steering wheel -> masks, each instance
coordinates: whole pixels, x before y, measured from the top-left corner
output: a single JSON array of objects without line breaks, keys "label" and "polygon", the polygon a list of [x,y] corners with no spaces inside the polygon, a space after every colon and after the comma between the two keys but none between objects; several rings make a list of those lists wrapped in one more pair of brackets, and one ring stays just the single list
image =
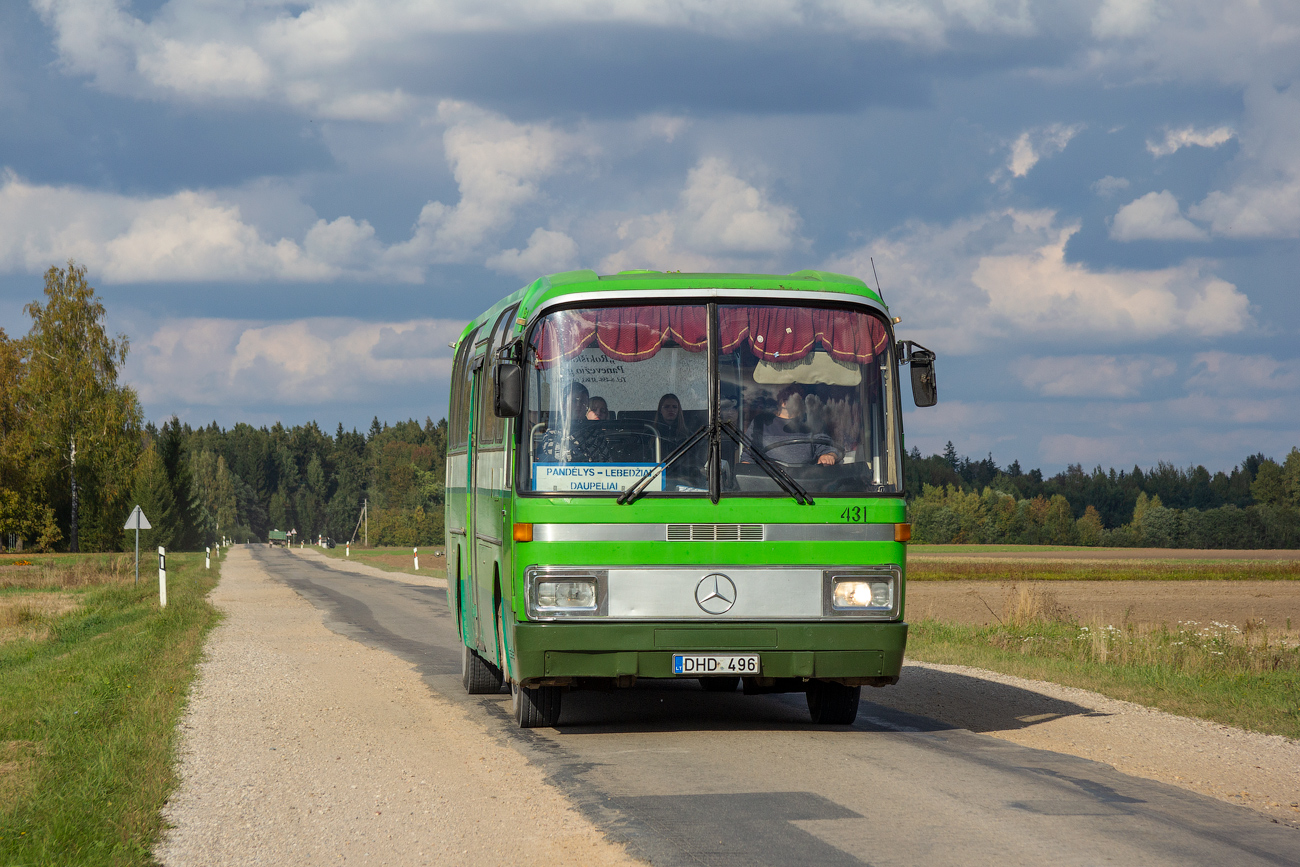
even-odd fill
[{"label": "steering wheel", "polygon": [[773,458],[768,453],[774,448],[782,448],[792,445],[809,444],[821,446],[829,446],[834,452],[836,459],[836,465],[842,463],[844,455],[844,450],[828,441],[825,435],[814,435],[810,434],[783,438],[767,445],[763,450],[764,454],[768,455],[767,459],[783,467],[806,466],[818,465],[815,456],[810,463],[790,463]]}]

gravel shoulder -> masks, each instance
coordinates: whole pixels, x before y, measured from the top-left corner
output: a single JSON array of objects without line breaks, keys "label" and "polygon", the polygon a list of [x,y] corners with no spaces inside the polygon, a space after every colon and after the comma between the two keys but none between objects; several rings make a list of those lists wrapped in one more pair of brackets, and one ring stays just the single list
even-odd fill
[{"label": "gravel shoulder", "polygon": [[887,707],[930,718],[1026,746],[1096,760],[1127,774],[1169,784],[1250,808],[1291,826],[1300,827],[1300,742],[1167,713],[1084,690],[962,666],[907,662],[898,686],[864,693],[864,698]]},{"label": "gravel shoulder", "polygon": [[326,629],[319,612],[290,589],[269,579],[244,548],[233,548],[211,598],[227,617],[213,632],[183,721],[179,771],[182,782],[163,814],[172,827],[154,854],[165,865],[276,865],[333,863],[570,865],[637,863],[604,837],[515,750],[504,747],[464,711],[433,694],[408,664],[385,652],[368,648]]}]

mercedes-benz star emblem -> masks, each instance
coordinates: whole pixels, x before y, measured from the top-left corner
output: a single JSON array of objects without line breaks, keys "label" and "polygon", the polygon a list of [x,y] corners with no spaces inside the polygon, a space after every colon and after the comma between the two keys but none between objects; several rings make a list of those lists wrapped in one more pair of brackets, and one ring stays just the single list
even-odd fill
[{"label": "mercedes-benz star emblem", "polygon": [[724,614],[732,608],[737,598],[737,593],[735,585],[726,575],[719,573],[713,573],[700,580],[695,590],[695,598],[698,606],[707,613],[714,615]]}]

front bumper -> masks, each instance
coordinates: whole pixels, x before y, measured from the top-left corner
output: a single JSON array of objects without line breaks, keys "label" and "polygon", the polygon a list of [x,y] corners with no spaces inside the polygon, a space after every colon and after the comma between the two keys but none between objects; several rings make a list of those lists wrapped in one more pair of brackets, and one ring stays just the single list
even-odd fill
[{"label": "front bumper", "polygon": [[689,624],[679,623],[550,623],[516,622],[508,646],[512,677],[523,683],[544,682],[561,683],[578,678],[672,677],[672,654],[679,652],[750,652],[759,654],[763,678],[812,678],[885,683],[896,679],[901,671],[908,627],[904,622],[730,623]]}]

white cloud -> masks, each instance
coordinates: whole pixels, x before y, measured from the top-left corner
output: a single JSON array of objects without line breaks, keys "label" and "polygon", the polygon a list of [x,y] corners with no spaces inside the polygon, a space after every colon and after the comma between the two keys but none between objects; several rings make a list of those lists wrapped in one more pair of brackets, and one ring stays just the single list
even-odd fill
[{"label": "white cloud", "polygon": [[605,258],[600,265],[606,272],[648,267],[690,271],[717,270],[775,261],[776,257],[805,242],[798,236],[799,216],[793,207],[773,202],[766,193],[740,177],[723,158],[705,157],[689,173],[675,209],[620,220],[615,233],[620,249]]},{"label": "white cloud", "polygon": [[563,232],[553,231],[538,227],[532,234],[524,250],[507,249],[489,258],[485,265],[496,270],[525,278],[534,277],[541,274],[569,270],[576,266],[578,258],[578,248],[573,239]]},{"label": "white cloud", "polygon": [[1194,373],[1187,381],[1187,386],[1194,391],[1225,395],[1265,391],[1292,392],[1300,391],[1300,359],[1279,360],[1266,355],[1245,355],[1216,351],[1198,353],[1193,359]]},{"label": "white cloud", "polygon": [[[1024,177],[1040,161],[1063,151],[1070,141],[1075,136],[1084,128],[1084,124],[1064,125],[1060,123],[1025,131],[1011,144],[1006,169],[1014,178]],[[995,183],[1003,177],[1002,172],[998,171],[989,179]]]},{"label": "white cloud", "polygon": [[1092,33],[1102,39],[1116,38],[1125,39],[1134,37],[1146,32],[1157,23],[1156,6],[1154,0],[1104,0],[1092,21]]},{"label": "white cloud", "polygon": [[1146,146],[1149,152],[1158,157],[1170,155],[1185,147],[1195,146],[1207,148],[1216,148],[1235,137],[1236,133],[1231,127],[1223,126],[1210,129],[1198,130],[1191,126],[1167,131],[1163,142],[1147,141]]},{"label": "white cloud", "polygon": [[1099,195],[1105,198],[1108,198],[1127,188],[1131,185],[1128,179],[1109,175],[1100,179],[1092,184],[1092,189]]},{"label": "white cloud", "polygon": [[[153,199],[25,182],[9,170],[0,175],[0,270],[38,271],[73,257],[109,282],[176,280],[289,280],[384,279],[419,282],[430,264],[481,261],[490,255],[490,241],[513,224],[517,208],[539,196],[539,181],[561,168],[571,155],[592,151],[581,139],[540,124],[518,124],[466,104],[448,102],[439,107],[439,120],[447,124],[443,147],[462,196],[454,206],[431,201],[422,208],[410,239],[385,246],[369,222],[342,215],[332,221],[316,220],[300,241],[292,238],[267,239],[232,199],[271,200],[275,211],[285,212],[284,191],[243,190],[227,193],[187,190]],[[575,260],[576,246],[549,232],[535,238],[527,252],[513,251],[515,262]],[[513,261],[509,252],[498,262]]]},{"label": "white cloud", "polygon": [[164,322],[146,337],[134,340],[124,376],[138,390],[143,404],[163,414],[185,406],[256,405],[302,405],[363,400],[379,389],[431,390],[449,379],[451,352],[447,345],[458,336],[464,321],[432,319],[379,323],[340,318],[318,318],[276,323],[226,319],[180,319]]},{"label": "white cloud", "polygon": [[449,125],[443,137],[446,156],[462,195],[455,207],[431,201],[421,211],[411,239],[391,248],[384,256],[390,263],[465,262],[477,257],[488,237],[511,226],[516,209],[538,196],[538,182],[560,168],[566,157],[591,150],[580,137],[563,133],[543,124],[516,124],[503,117],[461,102],[445,101],[438,108],[439,120]]},{"label": "white cloud", "polygon": [[1093,22],[1093,34],[1099,42],[1089,54],[1089,69],[1115,79],[1147,81],[1216,82],[1239,85],[1292,80],[1300,64],[1300,6],[1289,0],[1106,0]]},{"label": "white cloud", "polygon": [[1171,376],[1176,370],[1176,364],[1170,359],[1152,356],[1122,357],[1111,355],[1077,355],[1065,357],[1021,358],[1010,368],[1025,386],[1046,397],[1094,397],[1129,398],[1137,396],[1150,381]]},{"label": "white cloud", "polygon": [[1236,179],[1227,189],[1212,192],[1200,203],[1188,210],[1192,217],[1209,223],[1212,234],[1240,238],[1279,238],[1300,236],[1300,84],[1278,93],[1270,84],[1247,88],[1245,123],[1240,137],[1241,149],[1232,166],[1236,171]]},{"label": "white cloud", "polygon": [[28,184],[8,171],[0,185],[0,269],[36,272],[74,257],[110,282],[165,280],[325,279],[339,275],[339,268],[304,254],[303,249],[292,240],[265,241],[254,227],[242,221],[239,208],[207,192],[184,191],[158,199],[143,199],[66,187]]},{"label": "white cloud", "polygon": [[1194,262],[1164,269],[1095,271],[1082,264],[1065,261],[1065,247],[1079,224],[1059,225],[1054,211],[1007,211],[963,219],[942,226],[911,222],[889,236],[828,262],[827,269],[858,275],[871,274],[869,256],[875,257],[888,300],[921,341],[932,348],[965,354],[986,352],[990,341],[1015,336],[1087,345],[1124,339],[1182,334],[1196,338],[1241,332],[1252,324],[1247,297],[1231,284],[1205,271],[1205,266]]},{"label": "white cloud", "polygon": [[1201,229],[1182,216],[1179,204],[1171,192],[1151,192],[1120,208],[1111,222],[1110,237],[1118,241],[1159,240],[1204,241],[1209,236]]},{"label": "white cloud", "polygon": [[321,116],[387,120],[401,113],[403,98],[394,87],[371,88],[366,83],[415,63],[431,38],[444,35],[521,31],[607,24],[681,30],[726,37],[758,37],[800,30],[815,33],[848,33],[862,39],[893,40],[934,48],[943,46],[950,31],[971,31],[1026,36],[1036,32],[1030,3],[1019,0],[845,0],[643,0],[632,4],[615,0],[500,0],[469,3],[462,0],[308,0],[304,3],[268,2],[217,5],[208,0],[171,0],[145,21],[123,0],[31,0],[53,31],[61,65],[72,73],[91,76],[99,88],[129,95],[194,100],[237,98],[281,102]]}]

